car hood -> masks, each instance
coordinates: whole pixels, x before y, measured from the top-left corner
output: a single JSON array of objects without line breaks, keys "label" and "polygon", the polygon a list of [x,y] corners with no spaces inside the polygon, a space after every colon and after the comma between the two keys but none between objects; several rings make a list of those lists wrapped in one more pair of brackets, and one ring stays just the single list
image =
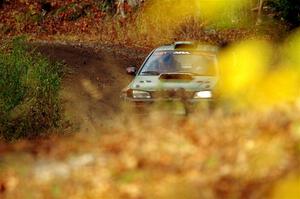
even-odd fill
[{"label": "car hood", "polygon": [[150,91],[165,90],[182,88],[188,91],[214,90],[213,89],[217,82],[217,77],[211,76],[194,76],[193,75],[191,79],[178,79],[166,78],[162,78],[162,74],[161,76],[136,76],[129,86],[130,89],[134,89],[141,90]]}]

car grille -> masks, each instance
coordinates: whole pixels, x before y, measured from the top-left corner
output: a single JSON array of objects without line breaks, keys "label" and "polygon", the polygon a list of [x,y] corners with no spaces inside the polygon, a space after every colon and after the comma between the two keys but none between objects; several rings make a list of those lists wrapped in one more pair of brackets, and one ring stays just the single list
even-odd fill
[{"label": "car grille", "polygon": [[153,98],[172,99],[188,99],[193,98],[195,92],[187,91],[183,89],[175,89],[171,90],[167,90],[157,91],[151,92],[152,99]]}]

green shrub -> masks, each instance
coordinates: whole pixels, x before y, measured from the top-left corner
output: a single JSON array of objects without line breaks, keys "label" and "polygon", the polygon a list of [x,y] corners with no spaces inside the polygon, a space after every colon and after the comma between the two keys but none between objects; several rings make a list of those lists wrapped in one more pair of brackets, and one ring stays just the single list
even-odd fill
[{"label": "green shrub", "polygon": [[61,111],[59,99],[59,93],[62,70],[62,65],[57,63],[51,63],[45,58],[34,51],[29,49],[25,42],[24,38],[18,37],[13,40],[13,42],[4,44],[0,50],[0,137],[9,140],[17,139],[23,137],[33,137],[39,135],[47,130],[47,129],[58,126],[61,117],[60,113]]}]

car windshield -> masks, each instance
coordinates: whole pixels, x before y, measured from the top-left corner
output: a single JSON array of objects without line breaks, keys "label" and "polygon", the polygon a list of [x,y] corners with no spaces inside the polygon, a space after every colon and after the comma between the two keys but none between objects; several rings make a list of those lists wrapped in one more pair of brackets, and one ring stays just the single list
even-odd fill
[{"label": "car windshield", "polygon": [[197,51],[159,51],[154,53],[147,61],[139,74],[144,76],[153,75],[159,75],[163,73],[191,73],[195,75],[206,76],[212,76],[216,75],[216,57],[214,54],[210,54]]}]

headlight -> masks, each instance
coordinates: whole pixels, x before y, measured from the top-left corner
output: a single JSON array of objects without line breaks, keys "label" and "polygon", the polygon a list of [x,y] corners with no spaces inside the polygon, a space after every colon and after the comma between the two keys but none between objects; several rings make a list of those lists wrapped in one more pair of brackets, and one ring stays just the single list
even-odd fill
[{"label": "headlight", "polygon": [[135,99],[150,99],[151,97],[150,93],[145,91],[133,90],[132,93],[132,97]]},{"label": "headlight", "polygon": [[210,91],[198,91],[200,92],[196,92],[194,96],[194,98],[199,99],[199,98],[203,99],[207,99],[212,98],[212,92]]}]

